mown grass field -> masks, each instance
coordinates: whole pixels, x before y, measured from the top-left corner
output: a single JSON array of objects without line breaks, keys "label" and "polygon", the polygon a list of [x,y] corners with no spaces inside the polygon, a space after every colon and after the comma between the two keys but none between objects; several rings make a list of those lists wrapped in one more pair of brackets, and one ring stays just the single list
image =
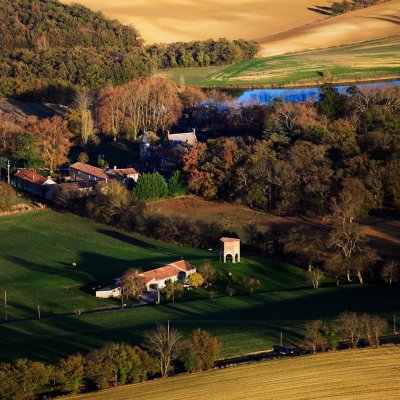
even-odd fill
[{"label": "mown grass field", "polygon": [[[261,291],[253,296],[239,290],[235,296],[229,298],[223,289],[211,301],[205,291],[173,304],[89,314],[50,317],[52,313],[72,312],[77,308],[87,310],[120,304],[112,301],[96,299],[89,289],[94,283],[109,280],[134,265],[149,269],[183,257],[198,266],[205,259],[216,260],[218,256],[214,253],[171,245],[122,232],[75,216],[48,211],[41,211],[0,219],[0,290],[8,290],[8,318],[36,317],[37,304],[41,307],[42,319],[9,322],[0,324],[1,360],[8,360],[25,357],[53,362],[69,354],[80,352],[84,353],[109,341],[121,341],[140,344],[145,331],[153,329],[156,324],[171,320],[171,324],[186,334],[199,327],[209,330],[222,341],[223,356],[231,356],[269,349],[279,341],[280,332],[283,332],[285,343],[295,343],[302,339],[304,324],[307,320],[321,318],[329,321],[345,310],[382,314],[389,320],[400,311],[397,287],[351,285],[338,288],[328,285],[317,291],[306,287],[304,270],[264,258],[244,258],[242,263],[234,266],[213,262],[223,275],[230,271],[238,283],[246,276],[258,277],[262,283]],[[71,261],[77,262],[76,271],[69,266]],[[0,307],[1,318],[4,322],[4,307]]]},{"label": "mown grass field", "polygon": [[176,69],[159,72],[170,77],[174,82],[178,83],[183,75],[186,84],[208,87],[231,87],[239,86],[243,87],[262,86],[294,86],[317,85],[322,83],[322,76],[324,72],[330,72],[334,82],[357,82],[400,77],[400,36],[387,38],[374,40],[355,44],[289,54],[251,60],[226,67],[215,67]]},{"label": "mown grass field", "polygon": [[209,400],[273,399],[310,400],[314,399],[369,400],[396,400],[400,398],[399,369],[400,350],[397,346],[388,348],[350,351],[335,353],[329,353],[305,357],[272,361],[222,370],[217,370],[201,374],[196,374],[134,385],[91,394],[69,397],[78,400],[101,400],[105,399],[124,400],[146,400],[150,398],[184,400],[188,399]]},{"label": "mown grass field", "polygon": [[[0,291],[7,290],[8,307],[7,308],[8,320],[35,317],[39,305],[43,316],[56,313],[66,313],[78,310],[84,311],[118,305],[114,300],[101,300],[95,298],[93,288],[110,283],[112,279],[121,276],[128,268],[138,267],[145,271],[183,258],[199,266],[205,259],[211,260],[222,273],[226,272],[228,267],[219,262],[219,253],[173,245],[122,232],[103,225],[68,214],[62,214],[51,211],[44,212],[33,212],[18,216],[4,217],[0,218]],[[235,269],[234,279],[241,282],[245,276],[254,276],[262,281],[262,291],[302,287],[305,283],[304,272],[300,269],[287,264],[260,258],[244,259]],[[4,306],[0,311],[0,319],[4,321],[5,313]],[[69,265],[74,262],[78,264],[75,269]],[[202,291],[198,297],[207,296]]]}]

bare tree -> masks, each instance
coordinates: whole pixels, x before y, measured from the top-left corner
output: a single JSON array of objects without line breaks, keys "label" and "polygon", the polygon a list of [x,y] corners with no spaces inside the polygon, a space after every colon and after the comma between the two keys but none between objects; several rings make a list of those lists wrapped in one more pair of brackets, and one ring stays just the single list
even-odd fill
[{"label": "bare tree", "polygon": [[371,316],[370,320],[370,324],[371,330],[373,334],[375,343],[374,343],[376,347],[379,347],[380,343],[380,338],[385,331],[387,330],[388,324],[386,320],[385,319],[378,316]]},{"label": "bare tree", "polygon": [[351,265],[350,261],[353,255],[357,250],[365,244],[367,240],[365,236],[361,234],[359,227],[354,223],[352,224],[345,224],[340,228],[338,228],[332,231],[329,238],[329,247],[335,249],[338,253],[342,255],[346,266],[346,271],[347,281],[351,283]]},{"label": "bare tree", "polygon": [[335,279],[337,287],[338,286],[340,286],[340,278],[345,274],[346,270],[345,260],[343,259],[342,255],[337,253],[332,255],[332,254],[326,259],[324,264],[324,268],[327,273],[327,274],[332,275]]},{"label": "bare tree", "polygon": [[306,323],[305,328],[306,332],[305,336],[307,344],[309,344],[314,354],[318,351],[318,349],[324,350],[326,344],[326,340],[323,334],[324,326],[323,322],[320,320],[313,320]]},{"label": "bare tree", "polygon": [[141,271],[135,268],[132,268],[125,273],[122,279],[122,283],[123,291],[126,296],[134,299],[138,299],[142,295],[145,288],[145,284],[142,276],[140,275]]},{"label": "bare tree", "polygon": [[253,295],[255,290],[259,288],[261,286],[261,282],[257,279],[253,278],[246,278],[244,282],[245,287],[250,291],[251,295]]},{"label": "bare tree", "polygon": [[398,281],[400,277],[400,263],[394,260],[388,260],[384,265],[381,272],[381,276],[382,278],[385,282],[386,283],[390,285],[394,282],[398,282]]},{"label": "bare tree", "polygon": [[177,344],[181,338],[181,334],[175,329],[170,329],[162,325],[157,325],[157,327],[154,331],[145,333],[145,337],[144,346],[157,358],[161,375],[163,378],[167,377],[170,370],[172,361],[176,358],[176,350]]},{"label": "bare tree", "polygon": [[312,268],[312,269],[308,271],[307,279],[312,285],[314,289],[318,289],[322,280],[324,275],[320,268]]},{"label": "bare tree", "polygon": [[380,258],[375,250],[368,246],[364,246],[350,259],[351,263],[351,266],[358,278],[360,284],[364,284],[364,274],[368,272],[371,268]]},{"label": "bare tree", "polygon": [[347,311],[340,314],[336,320],[337,329],[342,339],[350,342],[352,348],[356,348],[359,342],[362,335],[362,330],[363,326],[359,316],[354,312],[349,312]]}]

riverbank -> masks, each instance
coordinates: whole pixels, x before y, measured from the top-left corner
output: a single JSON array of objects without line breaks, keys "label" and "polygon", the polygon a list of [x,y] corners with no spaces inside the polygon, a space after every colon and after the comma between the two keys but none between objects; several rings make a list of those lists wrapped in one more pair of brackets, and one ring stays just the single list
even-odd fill
[{"label": "riverbank", "polygon": [[175,82],[205,88],[234,89],[302,88],[319,86],[324,80],[328,79],[336,85],[347,84],[355,84],[393,80],[400,77],[400,36],[392,37],[354,44],[323,49],[263,58],[243,62],[229,66],[216,66],[197,68],[181,68],[158,71],[158,75],[168,77]]}]

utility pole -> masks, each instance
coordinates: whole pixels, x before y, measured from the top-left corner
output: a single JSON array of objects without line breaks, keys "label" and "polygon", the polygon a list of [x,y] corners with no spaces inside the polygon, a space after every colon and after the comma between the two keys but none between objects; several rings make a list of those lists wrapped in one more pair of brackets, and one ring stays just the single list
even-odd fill
[{"label": "utility pole", "polygon": [[282,348],[283,344],[283,333],[281,330],[280,337],[280,345]]},{"label": "utility pole", "polygon": [[41,318],[40,307],[38,304],[38,318],[40,321]]},{"label": "utility pole", "polygon": [[395,335],[397,334],[396,319],[396,315],[394,315],[393,318],[393,331]]},{"label": "utility pole", "polygon": [[170,336],[170,322],[168,319],[167,328],[167,335],[168,347],[169,349],[169,344],[170,338],[169,340]]},{"label": "utility pole", "polygon": [[5,321],[9,320],[8,319],[7,306],[7,290],[5,290],[4,293],[4,298],[5,314]]},{"label": "utility pole", "polygon": [[10,183],[10,162],[7,158],[7,181],[9,185]]}]

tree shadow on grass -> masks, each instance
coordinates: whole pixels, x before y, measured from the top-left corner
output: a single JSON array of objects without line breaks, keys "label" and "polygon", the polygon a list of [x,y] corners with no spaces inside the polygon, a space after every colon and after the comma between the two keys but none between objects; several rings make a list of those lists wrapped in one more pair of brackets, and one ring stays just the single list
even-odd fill
[{"label": "tree shadow on grass", "polygon": [[333,15],[331,7],[319,6],[314,6],[312,7],[308,7],[307,9],[314,12],[322,15],[331,16]]}]

